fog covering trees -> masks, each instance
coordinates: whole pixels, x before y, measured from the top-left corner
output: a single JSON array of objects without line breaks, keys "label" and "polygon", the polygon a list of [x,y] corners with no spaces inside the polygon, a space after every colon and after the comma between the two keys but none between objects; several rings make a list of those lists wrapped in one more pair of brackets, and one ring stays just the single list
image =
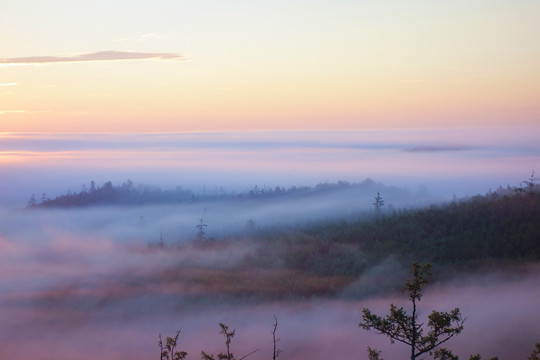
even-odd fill
[{"label": "fog covering trees", "polygon": [[[118,186],[113,185],[111,181],[106,182],[101,186],[97,186],[92,180],[89,191],[84,183],[80,192],[61,194],[52,199],[42,197],[41,202],[37,202],[33,194],[33,201],[28,202],[27,207],[54,208],[83,207],[105,205],[130,206],[136,206],[154,204],[167,204],[194,203],[204,201],[262,201],[294,199],[300,199],[308,197],[316,197],[320,195],[335,195],[339,197],[342,193],[350,194],[356,192],[356,201],[362,201],[364,194],[371,194],[376,188],[382,188],[395,199],[397,205],[404,205],[403,199],[411,204],[435,200],[423,191],[421,195],[410,193],[406,190],[377,183],[370,179],[366,179],[359,183],[351,183],[344,181],[339,181],[335,183],[320,183],[314,186],[291,186],[287,188],[279,186],[271,187],[267,186],[261,187],[257,185],[243,192],[228,192],[221,186],[211,189],[204,188],[199,192],[179,186],[171,190],[163,190],[156,187],[145,185],[135,185],[130,179]],[[385,203],[377,192],[379,199],[375,208],[379,208]],[[358,204],[361,209],[370,205],[366,202],[365,204]]]},{"label": "fog covering trees", "polygon": [[[183,273],[188,266],[207,267],[205,259],[209,254],[228,253],[227,260],[218,262],[227,268],[226,272],[212,269],[200,272],[220,280],[231,276],[236,281],[226,281],[222,287],[228,291],[219,295],[232,298],[241,294],[244,300],[263,298],[271,299],[325,296],[359,297],[400,287],[400,278],[391,279],[384,287],[359,285],[357,278],[387,259],[393,259],[402,269],[415,260],[433,263],[439,273],[450,277],[468,265],[474,268],[505,266],[511,268],[515,262],[540,261],[540,194],[534,192],[505,195],[494,193],[418,209],[400,209],[376,218],[350,208],[347,217],[339,218],[340,214],[316,209],[316,204],[345,192],[346,198],[350,200],[351,191],[366,187],[371,191],[375,187],[374,183],[367,182],[357,185],[335,184],[308,190],[295,190],[284,199],[274,191],[267,202],[256,195],[255,199],[233,197],[232,202],[223,201],[199,203],[160,208],[158,214],[155,209],[145,207],[107,208],[106,212],[99,208],[63,213],[58,210],[47,212],[48,216],[64,215],[70,227],[82,226],[81,231],[96,233],[102,225],[96,223],[101,218],[106,220],[101,236],[112,236],[106,231],[115,230],[112,235],[145,241],[151,250],[178,254],[179,262],[170,269],[172,273]],[[199,215],[202,205],[209,210],[202,219]],[[224,231],[234,222],[238,223],[234,231]],[[373,192],[366,197],[366,207],[370,206]],[[27,223],[29,232],[35,225],[35,220]],[[333,211],[335,205],[325,203],[326,207]],[[190,284],[185,276],[179,282]],[[162,234],[166,234],[167,242],[165,247]],[[150,215],[139,215],[145,211],[151,211]],[[129,184],[120,188],[132,188]],[[341,198],[335,201],[341,206]],[[249,228],[244,224],[249,219]],[[177,214],[183,210],[182,218]],[[131,224],[125,223],[131,217]]]},{"label": "fog covering trees", "polygon": [[[387,202],[396,204],[395,199],[405,192],[369,183],[361,184],[329,184],[290,192],[260,187],[252,193],[228,194],[218,189],[219,197],[196,195],[174,204],[138,204],[97,203],[90,206],[35,206],[27,211],[4,212],[0,218],[0,257],[5,274],[17,273],[17,281],[0,282],[5,297],[0,294],[0,305],[9,316],[5,323],[19,328],[54,329],[60,324],[69,330],[80,331],[77,324],[89,322],[103,326],[131,319],[141,332],[156,318],[165,323],[172,312],[179,317],[191,316],[191,326],[203,318],[214,326],[217,322],[229,323],[230,317],[222,318],[222,305],[241,315],[244,322],[282,311],[287,314],[284,319],[304,324],[305,328],[288,330],[283,343],[288,358],[292,340],[320,351],[321,338],[313,338],[314,322],[305,321],[330,312],[361,318],[360,309],[354,310],[353,304],[392,295],[401,288],[408,267],[413,260],[434,263],[435,288],[456,279],[470,279],[476,272],[497,273],[509,285],[526,273],[526,285],[518,292],[514,290],[504,293],[535,294],[536,267],[540,260],[540,195],[535,192],[514,193],[511,189],[425,207],[396,207],[380,216],[373,216],[373,195],[380,190]],[[206,235],[216,241],[195,241],[198,221],[203,208],[209,209],[203,220],[209,224]],[[14,336],[0,330],[0,341],[10,349],[23,348]],[[38,315],[33,318],[15,315],[18,307],[31,306]],[[215,344],[200,345],[192,340],[188,350],[192,355],[193,347],[216,350]],[[317,304],[311,313],[291,307],[291,303],[308,307]],[[521,336],[516,342],[526,348],[533,340]],[[386,355],[393,353],[379,343],[369,341]],[[512,317],[522,322],[535,321],[533,316]],[[250,346],[238,346],[239,353],[249,353]],[[213,332],[197,328],[194,336]],[[519,302],[518,308],[530,309],[530,304]],[[236,231],[227,231],[231,223],[236,226]],[[366,205],[363,213],[358,204]],[[480,317],[486,324],[492,320]],[[133,328],[127,322],[124,330]]]}]

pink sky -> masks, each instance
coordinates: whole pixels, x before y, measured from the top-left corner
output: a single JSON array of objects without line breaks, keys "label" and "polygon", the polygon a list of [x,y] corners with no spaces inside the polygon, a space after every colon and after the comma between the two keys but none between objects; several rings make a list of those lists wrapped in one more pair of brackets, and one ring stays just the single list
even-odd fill
[{"label": "pink sky", "polygon": [[56,196],[67,191],[78,191],[82,184],[94,180],[100,185],[110,180],[118,184],[130,179],[136,183],[151,184],[170,190],[180,186],[199,191],[224,185],[228,190],[244,191],[255,185],[272,187],[277,186],[311,185],[342,180],[359,183],[368,177],[385,184],[415,189],[420,185],[424,185],[435,194],[449,198],[454,194],[461,196],[484,193],[499,186],[517,186],[530,175],[532,169],[539,171],[540,151],[537,127],[465,127],[430,129],[391,129],[342,131],[208,132],[132,134],[128,133],[103,134],[27,133],[5,133],[0,136],[0,187],[12,190],[1,195],[0,205],[25,204],[32,193]]},{"label": "pink sky", "polygon": [[285,1],[247,3],[242,1],[222,2],[211,0],[197,2],[161,0],[151,7],[145,4],[128,2],[76,4],[61,0],[44,3],[35,0],[3,1],[0,26],[4,41],[0,53],[0,131],[47,132],[142,132],[343,129],[521,125],[538,125],[540,117],[540,33],[538,29],[540,5],[537,1],[504,2],[460,0],[446,3],[417,0],[410,2],[374,2],[345,0],[338,3]]}]

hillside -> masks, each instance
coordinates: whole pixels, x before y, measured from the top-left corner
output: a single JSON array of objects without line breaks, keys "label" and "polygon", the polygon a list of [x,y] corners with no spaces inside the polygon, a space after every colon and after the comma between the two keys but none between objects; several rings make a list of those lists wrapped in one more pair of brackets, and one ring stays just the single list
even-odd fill
[{"label": "hillside", "polygon": [[335,183],[320,183],[314,186],[295,186],[285,187],[279,186],[271,187],[254,185],[248,189],[240,192],[228,191],[221,187],[196,191],[179,186],[171,190],[163,190],[157,187],[145,185],[136,185],[130,180],[116,186],[109,180],[99,187],[93,180],[88,187],[83,183],[81,191],[62,194],[50,199],[44,192],[38,200],[34,193],[27,204],[27,208],[61,208],[99,206],[133,206],[163,204],[191,204],[203,201],[218,202],[228,201],[233,202],[246,201],[297,200],[313,198],[324,196],[347,197],[369,194],[369,197],[377,191],[381,191],[397,200],[412,202],[426,201],[429,194],[411,194],[407,190],[391,186],[387,186],[370,179],[366,179],[359,183],[350,183],[346,181],[339,181]]},{"label": "hillside", "polygon": [[274,228],[260,228],[249,231],[245,238],[231,239],[207,239],[194,241],[193,248],[181,246],[178,251],[225,252],[255,246],[255,250],[244,255],[240,262],[220,264],[206,266],[204,272],[188,260],[164,272],[163,278],[173,282],[188,282],[191,274],[202,284],[211,278],[225,285],[226,291],[219,290],[221,296],[255,297],[270,299],[313,296],[332,296],[360,297],[375,293],[399,289],[411,261],[431,262],[437,270],[437,278],[446,279],[463,272],[507,269],[517,271],[528,263],[540,261],[540,193],[529,193],[510,196],[493,194],[427,208],[397,211],[388,215],[364,217],[356,221],[318,221],[307,226],[290,230],[281,230]]}]

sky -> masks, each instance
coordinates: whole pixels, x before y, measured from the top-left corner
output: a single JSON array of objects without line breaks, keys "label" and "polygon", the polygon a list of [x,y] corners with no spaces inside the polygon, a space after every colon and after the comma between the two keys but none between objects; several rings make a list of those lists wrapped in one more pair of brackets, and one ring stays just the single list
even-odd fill
[{"label": "sky", "polygon": [[[179,186],[201,193],[222,187],[228,192],[247,192],[256,185],[263,188],[302,186],[313,186],[320,183],[334,183],[341,180],[357,183],[369,178],[377,182],[406,189],[414,193],[430,192],[436,199],[443,200],[486,193],[501,186],[517,187],[529,178],[533,169],[540,170],[540,146],[537,127],[462,127],[453,128],[280,131],[144,133],[6,133],[0,136],[0,188],[5,189],[0,196],[0,207],[24,206],[33,193],[40,199],[43,193],[52,198],[65,193],[80,191],[84,183],[88,187],[92,180],[99,186],[110,180],[118,186],[129,179],[136,183],[174,189]],[[393,203],[396,199],[387,198],[387,203]]]},{"label": "sky", "polygon": [[70,133],[301,130],[477,126],[537,126],[540,113],[540,3],[534,0],[442,1],[283,0],[269,1],[131,1],[3,0],[0,21],[2,44],[0,48],[0,131]]},{"label": "sky", "polygon": [[[178,252],[143,254],[118,240],[143,244],[133,234],[143,208],[37,212],[12,211],[24,207],[33,193],[37,199],[78,191],[93,179],[98,187],[110,179],[116,186],[127,180],[169,189],[181,186],[198,192],[224,185],[225,191],[247,191],[252,187],[297,186],[344,180],[359,183],[368,177],[388,185],[404,187],[414,193],[429,192],[444,199],[484,193],[501,185],[518,186],[540,167],[540,3],[536,0],[332,0],[194,0],[47,0],[0,0],[0,261],[0,313],[9,315],[0,329],[0,357],[49,351],[52,356],[79,359],[119,359],[129,351],[133,358],[155,356],[157,334],[184,326],[195,355],[202,349],[218,350],[199,343],[223,317],[233,326],[267,336],[276,308],[246,309],[236,314],[195,313],[183,321],[170,305],[156,318],[139,312],[155,299],[150,296],[126,298],[126,307],[111,303],[72,303],[79,313],[60,312],[34,301],[56,294],[76,294],[94,281],[98,290],[109,292],[111,276],[177,261]],[[539,322],[534,313],[538,279],[536,266],[528,276],[491,291],[487,285],[472,289],[442,288],[442,303],[457,293],[465,313],[477,315],[469,321],[475,336],[464,335],[461,356],[468,356],[470,350],[487,356],[511,357],[511,347],[524,351],[534,342],[514,329],[533,328]],[[284,357],[301,359],[306,351],[315,351],[324,359],[336,349],[323,349],[323,339],[342,346],[358,346],[343,356],[363,352],[367,343],[357,327],[361,306],[338,303],[282,308]],[[169,242],[174,239],[166,224],[179,230],[179,214],[164,208],[145,215],[157,240],[159,225]],[[219,213],[230,223],[229,211],[209,208],[208,217]],[[319,318],[333,325],[329,335],[316,324]],[[196,209],[186,223],[194,224],[205,209]],[[272,209],[286,222],[292,216],[276,207]],[[383,192],[387,205],[397,201]],[[401,350],[384,350],[391,357]],[[495,354],[493,344],[502,344]]]},{"label": "sky", "polygon": [[129,180],[169,187],[180,185],[196,188],[237,184],[237,191],[256,184],[274,186],[310,185],[328,181],[361,181],[368,177],[393,185],[428,185],[447,194],[469,195],[507,184],[518,185],[540,162],[536,136],[540,131],[540,4],[537,0],[499,1],[363,1],[359,0],[193,1],[66,1],[2,0],[0,19],[0,185],[4,190],[0,203],[24,203],[33,192],[55,194],[79,190],[82,183]]}]

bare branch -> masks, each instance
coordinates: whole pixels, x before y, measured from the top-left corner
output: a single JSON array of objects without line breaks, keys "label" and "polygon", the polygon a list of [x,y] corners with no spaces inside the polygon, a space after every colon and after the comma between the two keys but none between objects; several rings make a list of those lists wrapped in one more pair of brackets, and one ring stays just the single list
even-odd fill
[{"label": "bare branch", "polygon": [[258,347],[256,350],[252,351],[252,352],[247,354],[237,360],[242,360],[255,353],[260,349]]}]

